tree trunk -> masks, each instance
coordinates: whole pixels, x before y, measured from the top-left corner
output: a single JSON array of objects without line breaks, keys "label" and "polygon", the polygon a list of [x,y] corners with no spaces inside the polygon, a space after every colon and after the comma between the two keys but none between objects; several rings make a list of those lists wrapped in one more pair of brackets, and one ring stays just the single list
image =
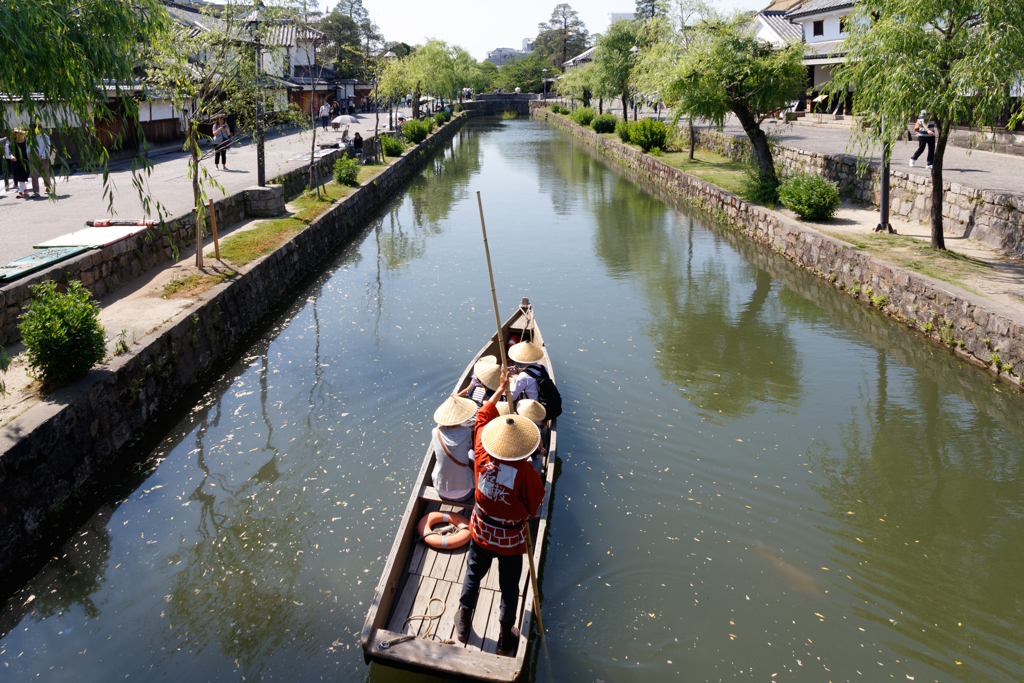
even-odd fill
[{"label": "tree trunk", "polygon": [[197,126],[194,116],[190,118],[189,135],[190,163],[192,167],[192,186],[194,199],[196,236],[196,268],[204,268],[202,249],[203,243],[203,213],[204,207],[201,198],[199,175],[200,171],[199,164],[199,155]]},{"label": "tree trunk", "polygon": [[[313,119],[310,163],[308,171],[308,176],[307,189],[311,190],[315,189],[317,193],[317,198],[320,199],[319,183],[315,182],[316,168],[316,160],[315,153],[316,147],[317,125],[319,122],[319,112],[317,109],[317,115]],[[315,91],[316,83],[314,83],[314,109],[315,107]]]},{"label": "tree trunk", "polygon": [[603,112],[603,98],[599,98],[598,107],[598,111],[599,115],[604,113]]},{"label": "tree trunk", "polygon": [[411,118],[415,120],[419,118],[420,94],[420,81],[418,80],[414,89],[413,94]]},{"label": "tree trunk", "polygon": [[627,91],[623,90],[621,95],[623,110],[623,119],[628,122],[629,118],[628,95]]},{"label": "tree trunk", "polygon": [[949,132],[949,126],[943,123],[937,126],[938,130],[936,141],[932,172],[932,200],[930,213],[931,225],[931,247],[937,250],[945,250],[942,213],[943,199],[943,180],[942,171],[943,159]]},{"label": "tree trunk", "polygon": [[767,136],[760,127],[753,115],[746,108],[736,107],[733,111],[750,140],[757,165],[762,175],[769,177],[777,183],[778,179],[775,171],[773,159]]},{"label": "tree trunk", "polygon": [[695,134],[693,123],[693,119],[691,115],[689,118],[688,116],[689,130],[689,158],[691,161],[694,160]]}]

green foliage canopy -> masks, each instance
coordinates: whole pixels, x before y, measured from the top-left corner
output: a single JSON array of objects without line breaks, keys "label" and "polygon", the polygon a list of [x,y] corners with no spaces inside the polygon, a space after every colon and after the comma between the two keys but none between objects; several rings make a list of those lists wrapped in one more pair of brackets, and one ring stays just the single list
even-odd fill
[{"label": "green foliage canopy", "polygon": [[502,66],[495,81],[496,86],[502,88],[507,92],[513,92],[517,86],[525,93],[538,93],[542,91],[544,74],[543,69],[547,66],[547,62],[541,57],[536,55],[531,55],[512,61]]},{"label": "green foliage canopy", "polygon": [[861,142],[879,138],[893,143],[922,109],[931,113],[937,125],[935,159],[933,172],[932,247],[944,249],[941,211],[943,154],[953,126],[996,126],[1008,111],[1021,118],[1021,100],[1013,100],[1014,90],[1019,99],[1024,58],[1024,3],[999,0],[869,0],[857,3],[847,23],[850,34],[843,45],[850,51],[846,62],[833,68],[833,79],[826,90],[834,97],[844,97],[848,88],[856,93],[853,99],[855,113],[874,119],[884,114],[886,127],[873,126],[862,132]]},{"label": "green foliage canopy", "polygon": [[538,25],[538,34],[534,42],[534,53],[548,62],[548,66],[560,71],[565,61],[585,51],[589,46],[589,34],[584,23],[568,3],[559,3],[554,9],[549,21]]},{"label": "green foliage canopy", "polygon": [[623,117],[628,116],[628,105],[631,82],[636,61],[635,48],[641,39],[640,26],[633,21],[617,21],[612,23],[608,30],[599,37],[593,60],[595,66],[598,87],[601,91],[614,94],[622,98]]},{"label": "green foliage canopy", "polygon": [[708,120],[721,127],[730,112],[736,117],[750,139],[760,172],[772,182],[778,184],[767,136],[759,125],[775,110],[783,108],[798,96],[806,80],[806,68],[802,64],[802,44],[792,44],[778,48],[758,40],[748,17],[740,12],[727,17],[705,7],[700,9],[692,26],[687,31],[675,31],[666,21],[656,20],[651,28],[659,37],[640,53],[637,74],[638,87],[648,92],[658,92],[676,114]]}]

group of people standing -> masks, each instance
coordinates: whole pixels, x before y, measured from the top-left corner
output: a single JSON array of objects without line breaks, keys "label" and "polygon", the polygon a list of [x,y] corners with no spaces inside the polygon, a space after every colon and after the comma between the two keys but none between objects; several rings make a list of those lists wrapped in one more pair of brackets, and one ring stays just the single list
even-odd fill
[{"label": "group of people standing", "polygon": [[[456,635],[459,641],[467,643],[481,583],[495,557],[498,561],[500,601],[498,654],[510,656],[516,652],[519,636],[515,624],[519,582],[526,545],[526,523],[537,514],[546,489],[539,473],[545,451],[547,413],[538,393],[537,379],[547,373],[540,364],[544,350],[531,342],[514,343],[507,354],[513,365],[504,372],[493,356],[482,357],[475,365],[472,381],[461,393],[451,395],[435,412],[431,444],[436,463],[431,476],[440,497],[453,502],[473,502],[467,569],[456,617]],[[501,399],[510,395],[512,405]]]},{"label": "group of people standing", "polygon": [[44,127],[37,126],[34,133],[22,127],[15,128],[9,136],[0,138],[3,148],[4,174],[5,182],[8,177],[13,181],[17,198],[29,198],[28,184],[31,179],[31,192],[33,197],[40,198],[40,178],[43,182],[43,186],[48,194],[52,191],[50,173],[52,159],[51,140]]}]

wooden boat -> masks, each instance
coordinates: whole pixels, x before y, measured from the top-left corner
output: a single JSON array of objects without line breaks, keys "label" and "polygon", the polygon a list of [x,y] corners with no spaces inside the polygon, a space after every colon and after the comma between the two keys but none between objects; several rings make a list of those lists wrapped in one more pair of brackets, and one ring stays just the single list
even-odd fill
[{"label": "wooden boat", "polygon": [[[533,596],[528,563],[524,557],[516,622],[521,634],[515,657],[496,655],[499,626],[498,620],[500,596],[496,561],[483,580],[468,643],[463,645],[455,639],[454,624],[467,563],[468,545],[455,550],[434,550],[418,539],[417,526],[422,517],[432,511],[454,511],[469,516],[472,506],[444,503],[431,484],[435,459],[429,446],[367,616],[360,638],[365,660],[487,681],[514,681],[523,669],[533,617]],[[535,567],[540,568],[553,482],[556,447],[556,420],[550,420],[550,443],[540,471],[546,491],[536,519],[530,522]],[[544,348],[543,364],[554,381],[554,372],[528,299],[524,298],[518,310],[503,324],[503,339],[514,335],[521,341],[530,341]],[[468,386],[474,365],[481,356],[492,355],[500,358],[496,334],[472,359],[455,385],[456,392]],[[441,615],[436,619],[409,618],[430,613]]]}]

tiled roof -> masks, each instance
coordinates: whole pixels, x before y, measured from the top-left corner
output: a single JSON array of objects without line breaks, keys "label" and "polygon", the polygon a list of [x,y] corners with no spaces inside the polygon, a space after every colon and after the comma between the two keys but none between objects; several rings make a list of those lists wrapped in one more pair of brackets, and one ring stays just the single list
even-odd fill
[{"label": "tiled roof", "polygon": [[802,3],[805,0],[774,0],[770,5],[762,11],[786,11]]},{"label": "tiled roof", "polygon": [[789,21],[786,17],[786,12],[778,10],[765,10],[759,13],[759,18],[781,38],[785,41],[793,40],[798,41],[802,40],[803,36],[803,31],[802,27]]},{"label": "tiled roof", "polygon": [[[173,4],[168,2],[165,5],[170,16],[177,23],[188,28],[190,36],[193,37],[204,31],[217,30],[226,30],[228,24],[223,18],[203,12],[194,7]],[[287,22],[267,26],[267,37],[264,44],[290,48],[301,41],[322,40],[326,35],[319,30],[294,22]],[[241,42],[252,42],[252,38],[248,31],[244,21],[236,20],[234,24],[234,37]]]},{"label": "tiled roof", "polygon": [[593,55],[597,48],[598,47],[594,46],[567,61],[563,63],[563,66],[567,67],[590,61],[593,57]]},{"label": "tiled roof", "polygon": [[854,4],[853,0],[810,0],[791,9],[786,14],[787,18],[791,19],[806,16],[817,13],[828,12],[846,8],[851,8]]},{"label": "tiled roof", "polygon": [[833,40],[806,44],[804,48],[804,59],[817,59],[833,57],[838,57],[846,54],[847,50],[844,47],[844,40]]}]

